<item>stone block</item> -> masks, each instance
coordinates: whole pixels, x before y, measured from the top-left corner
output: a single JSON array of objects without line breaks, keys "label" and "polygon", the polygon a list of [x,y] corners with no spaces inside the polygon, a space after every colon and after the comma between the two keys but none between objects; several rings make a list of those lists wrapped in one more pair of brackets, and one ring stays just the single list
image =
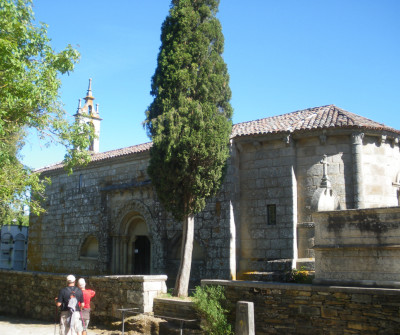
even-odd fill
[{"label": "stone block", "polygon": [[300,315],[314,316],[320,316],[321,314],[321,309],[317,307],[310,306],[304,305],[300,306],[298,306],[298,311]]},{"label": "stone block", "polygon": [[239,301],[236,304],[236,320],[235,335],[255,335],[254,311],[254,306],[253,302]]},{"label": "stone block", "polygon": [[338,310],[336,309],[328,308],[326,307],[322,307],[321,310],[321,316],[324,318],[336,318],[338,315]]},{"label": "stone block", "polygon": [[143,291],[147,292],[148,291],[162,291],[162,286],[163,282],[159,281],[144,281],[143,284]]}]

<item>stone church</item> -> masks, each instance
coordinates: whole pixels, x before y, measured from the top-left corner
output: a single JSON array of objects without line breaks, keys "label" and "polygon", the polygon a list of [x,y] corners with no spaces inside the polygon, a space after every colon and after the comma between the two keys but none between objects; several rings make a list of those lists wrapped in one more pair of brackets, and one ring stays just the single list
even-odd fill
[{"label": "stone church", "polygon": [[[195,217],[195,236],[191,279],[193,285],[201,278],[240,279],[255,273],[266,274],[287,270],[304,265],[313,267],[314,225],[312,215],[316,211],[399,206],[400,170],[400,131],[334,106],[327,105],[233,125],[230,146],[231,154],[224,184],[215,198],[209,200],[205,209]],[[181,223],[173,220],[159,202],[146,171],[151,142],[106,152],[98,152],[100,136],[92,142],[92,161],[86,167],[77,169],[73,175],[68,176],[60,163],[39,170],[42,176],[51,177],[52,183],[46,188],[45,213],[39,217],[31,216],[28,251],[28,270],[88,275],[125,274],[167,274],[171,284],[178,269],[182,234]],[[94,102],[90,83],[82,108],[80,102],[76,118],[86,113],[99,135],[101,118]]]}]

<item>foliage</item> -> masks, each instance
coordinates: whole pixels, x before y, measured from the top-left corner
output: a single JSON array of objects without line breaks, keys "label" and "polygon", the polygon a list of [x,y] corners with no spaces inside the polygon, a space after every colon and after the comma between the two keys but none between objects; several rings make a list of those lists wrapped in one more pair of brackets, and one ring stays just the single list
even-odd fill
[{"label": "foliage", "polygon": [[183,222],[181,261],[176,281],[174,295],[187,296],[190,274],[193,243],[194,215],[205,207],[206,199],[216,194],[222,182],[229,153],[229,142],[232,125],[232,108],[229,102],[231,95],[228,71],[222,57],[224,41],[220,24],[216,16],[220,0],[172,0],[170,12],[162,26],[161,39],[162,43],[158,57],[156,71],[152,78],[151,94],[154,98],[146,113],[145,126],[153,142],[148,170],[158,197],[165,209],[171,213],[176,220]]},{"label": "foliage", "polygon": [[14,225],[29,226],[29,216],[27,213],[14,211],[15,210],[10,209],[10,207],[6,207],[4,208],[0,208],[0,216],[2,219],[1,224],[0,222],[0,227],[4,225]]},{"label": "foliage", "polygon": [[204,208],[206,199],[216,193],[220,186],[224,175],[224,169],[229,153],[229,141],[231,130],[232,107],[229,102],[231,95],[228,71],[222,57],[224,41],[219,21],[216,17],[219,1],[213,0],[173,0],[169,14],[162,26],[161,39],[162,43],[158,57],[158,64],[152,80],[151,94],[154,98],[146,113],[145,125],[153,143],[148,171],[159,198],[166,210],[170,211],[175,218],[180,221],[185,217],[199,212]]},{"label": "foliage", "polygon": [[202,286],[204,287],[197,286],[193,298],[196,310],[200,315],[202,319],[201,328],[209,335],[226,335],[233,334],[231,325],[227,322],[227,316],[228,310],[222,306],[226,303],[226,298],[224,292],[224,288],[221,286]]},{"label": "foliage", "polygon": [[314,273],[315,272],[306,270],[304,266],[302,266],[300,270],[296,269],[292,269],[292,270],[289,274],[288,282],[307,284],[311,284],[314,278]]},{"label": "foliage", "polygon": [[[72,150],[75,142],[79,143],[81,148],[88,147],[89,136],[92,131],[89,126],[76,124],[70,125],[60,103],[58,93],[61,83],[58,75],[71,72],[79,58],[79,53],[69,45],[62,51],[57,53],[50,47],[50,40],[47,36],[47,28],[46,24],[34,25],[34,17],[31,0],[0,0],[0,154],[0,207],[10,206],[16,208],[24,204],[29,204],[32,212],[37,214],[41,212],[40,199],[47,181],[42,180],[27,167],[21,163],[19,154],[29,130],[35,130],[41,140],[45,140],[46,144],[59,143],[65,146],[68,152],[65,158],[65,164],[69,172],[74,164],[88,162],[90,157],[85,150]],[[32,200],[29,196],[30,192],[36,194],[39,198]]]}]

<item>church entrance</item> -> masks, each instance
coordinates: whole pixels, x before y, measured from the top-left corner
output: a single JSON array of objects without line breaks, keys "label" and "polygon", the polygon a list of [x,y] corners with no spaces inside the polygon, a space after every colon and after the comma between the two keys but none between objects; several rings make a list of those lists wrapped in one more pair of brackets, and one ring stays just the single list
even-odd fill
[{"label": "church entrance", "polygon": [[143,217],[138,212],[132,212],[125,216],[120,226],[120,233],[112,238],[113,239],[112,274],[124,274],[147,275],[151,274],[151,240],[149,234],[148,227]]},{"label": "church entrance", "polygon": [[145,275],[150,274],[150,242],[147,236],[137,236],[137,237],[133,245],[134,251],[133,273],[137,275]]}]

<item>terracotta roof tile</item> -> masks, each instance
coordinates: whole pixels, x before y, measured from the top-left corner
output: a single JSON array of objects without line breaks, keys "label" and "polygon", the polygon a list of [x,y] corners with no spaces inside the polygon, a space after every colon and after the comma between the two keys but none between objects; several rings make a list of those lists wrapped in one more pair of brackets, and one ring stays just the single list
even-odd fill
[{"label": "terracotta roof tile", "polygon": [[[146,143],[132,146],[100,153],[94,153],[91,158],[91,162],[95,162],[102,161],[107,159],[125,156],[135,154],[149,150],[152,145],[152,142],[148,142]],[[61,169],[65,166],[61,163],[56,164],[52,165],[34,171],[39,173],[43,172]]]},{"label": "terracotta roof tile", "polygon": [[291,132],[304,130],[328,128],[343,128],[348,127],[386,130],[399,133],[399,131],[379,123],[366,118],[346,111],[333,105],[311,108],[290,113],[247,122],[240,123],[233,126],[232,137],[247,136],[251,135],[277,133],[280,132]]},{"label": "terracotta roof tile", "polygon": [[[270,134],[282,132],[291,132],[315,129],[338,128],[362,128],[382,130],[386,130],[400,134],[400,131],[394,129],[361,116],[348,112],[333,105],[326,105],[326,106],[311,108],[281,115],[235,124],[232,131],[232,138],[243,136]],[[92,162],[95,162],[113,158],[131,155],[149,150],[152,146],[152,142],[146,143],[101,153],[92,154]],[[49,166],[40,169],[36,172],[43,172],[61,169],[63,168],[62,163]]]}]

